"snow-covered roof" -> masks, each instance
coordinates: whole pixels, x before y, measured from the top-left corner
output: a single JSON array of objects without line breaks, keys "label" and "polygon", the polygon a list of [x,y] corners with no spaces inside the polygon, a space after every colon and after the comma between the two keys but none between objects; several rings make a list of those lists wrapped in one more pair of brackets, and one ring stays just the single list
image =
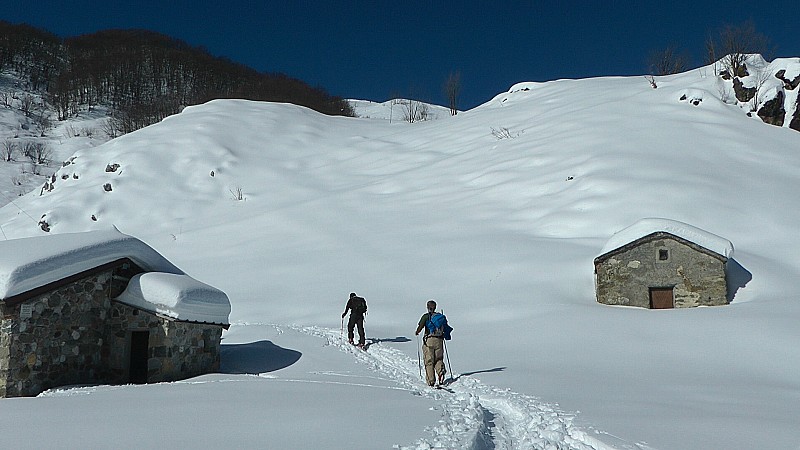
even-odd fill
[{"label": "snow-covered roof", "polygon": [[183,273],[152,248],[138,239],[114,230],[56,234],[10,240],[0,242],[0,299],[4,299],[119,259],[127,257],[145,270],[178,273]]},{"label": "snow-covered roof", "polygon": [[[123,258],[127,258],[146,271],[154,275],[153,282],[145,282],[145,288],[138,288],[140,298],[136,300],[135,288],[128,295],[129,303],[147,310],[183,320],[227,324],[230,311],[230,302],[225,294],[186,275],[155,250],[137,238],[124,234],[114,228],[106,231],[56,234],[10,240],[0,242],[0,299],[5,299]],[[165,287],[167,280],[175,285]]]},{"label": "snow-covered roof", "polygon": [[701,229],[685,223],[669,219],[657,218],[644,218],[624,229],[617,232],[607,241],[600,254],[602,256],[639,239],[661,231],[678,237],[702,247],[727,258],[732,258],[734,251],[732,243],[726,239]]},{"label": "snow-covered roof", "polygon": [[135,275],[130,281],[126,289],[117,299],[124,303],[163,315],[178,320],[224,324],[228,324],[229,316],[231,309],[229,299],[225,293],[213,287],[198,281],[184,274],[150,272]]}]

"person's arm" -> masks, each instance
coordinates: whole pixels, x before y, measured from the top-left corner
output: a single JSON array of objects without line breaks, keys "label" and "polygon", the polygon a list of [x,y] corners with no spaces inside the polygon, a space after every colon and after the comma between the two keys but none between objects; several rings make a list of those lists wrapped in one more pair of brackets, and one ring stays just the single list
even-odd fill
[{"label": "person's arm", "polygon": [[423,329],[425,325],[425,322],[423,318],[421,318],[418,324],[418,326],[415,332],[415,335],[418,335]]},{"label": "person's arm", "polygon": [[344,318],[349,310],[350,310],[350,300],[347,301],[346,307],[341,317]]}]

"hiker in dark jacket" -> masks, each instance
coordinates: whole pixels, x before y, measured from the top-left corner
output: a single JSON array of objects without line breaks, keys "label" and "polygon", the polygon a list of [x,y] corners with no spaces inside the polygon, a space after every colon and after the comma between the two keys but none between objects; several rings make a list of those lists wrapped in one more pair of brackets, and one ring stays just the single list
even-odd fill
[{"label": "hiker in dark jacket", "polygon": [[427,312],[419,320],[415,335],[418,335],[423,329],[425,331],[423,339],[423,355],[426,374],[426,381],[429,386],[434,386],[437,380],[438,375],[438,385],[443,384],[446,371],[444,361],[444,349],[443,336],[435,336],[431,335],[426,324],[435,312],[437,304],[434,300],[427,301]]},{"label": "hiker in dark jacket", "polygon": [[350,315],[348,323],[348,339],[350,344],[354,344],[354,328],[357,327],[359,335],[358,347],[364,347],[365,343],[364,320],[364,316],[367,310],[367,305],[365,299],[356,295],[356,293],[350,293],[350,297],[346,305],[345,310],[342,315],[342,319],[350,310]]}]

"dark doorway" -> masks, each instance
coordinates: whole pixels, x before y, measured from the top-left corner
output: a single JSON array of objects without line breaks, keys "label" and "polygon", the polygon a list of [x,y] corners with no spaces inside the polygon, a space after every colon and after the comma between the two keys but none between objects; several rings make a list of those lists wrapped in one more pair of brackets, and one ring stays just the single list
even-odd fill
[{"label": "dark doorway", "polygon": [[649,292],[650,298],[650,309],[670,309],[674,308],[673,288],[650,288]]},{"label": "dark doorway", "polygon": [[130,358],[129,377],[131,383],[139,384],[143,384],[147,382],[147,378],[148,368],[147,368],[149,344],[149,331],[132,331],[130,342]]}]

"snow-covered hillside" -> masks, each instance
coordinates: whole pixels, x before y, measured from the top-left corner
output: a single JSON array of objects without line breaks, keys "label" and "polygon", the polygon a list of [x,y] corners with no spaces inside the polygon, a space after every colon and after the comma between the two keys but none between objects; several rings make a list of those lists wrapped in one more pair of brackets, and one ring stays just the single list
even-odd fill
[{"label": "snow-covered hillside", "polygon": [[[224,290],[231,302],[231,329],[223,336],[223,372],[177,383],[118,387],[86,387],[50,391],[38,398],[0,401],[0,442],[5,446],[83,445],[92,422],[89,444],[134,448],[142,442],[128,431],[132,424],[147,430],[147,442],[188,446],[304,448],[442,448],[708,449],[795,448],[800,442],[800,350],[797,345],[800,298],[793,286],[800,275],[795,236],[800,217],[800,132],[767,125],[735,104],[724,102],[710,68],[656,79],[656,90],[642,77],[603,78],[518,84],[476,109],[417,123],[370,118],[327,117],[297,106],[226,100],[189,108],[157,124],[94,148],[79,149],[57,173],[52,191],[31,193],[0,209],[0,226],[8,238],[57,233],[112,227],[145,241],[192,277]],[[678,220],[732,241],[743,277],[732,304],[721,307],[660,311],[600,305],[595,301],[592,262],[613,234],[648,216]],[[414,329],[428,298],[435,298],[455,329],[447,350],[456,379],[449,392],[429,391],[419,377]],[[352,290],[367,298],[369,350],[361,352],[341,343],[341,313]],[[77,410],[81,420],[60,421]],[[56,424],[41,433],[40,421]]]},{"label": "snow-covered hillside", "polygon": [[[56,121],[56,114],[45,105],[41,94],[26,91],[18,78],[12,73],[0,72],[0,204],[4,205],[31,191],[39,192],[44,184],[59,167],[64,160],[80,149],[93,147],[108,141],[109,137],[102,131],[107,118],[107,108],[97,107],[89,111],[84,110],[65,121]],[[24,154],[25,146],[41,144],[40,158],[35,161]]]}]

